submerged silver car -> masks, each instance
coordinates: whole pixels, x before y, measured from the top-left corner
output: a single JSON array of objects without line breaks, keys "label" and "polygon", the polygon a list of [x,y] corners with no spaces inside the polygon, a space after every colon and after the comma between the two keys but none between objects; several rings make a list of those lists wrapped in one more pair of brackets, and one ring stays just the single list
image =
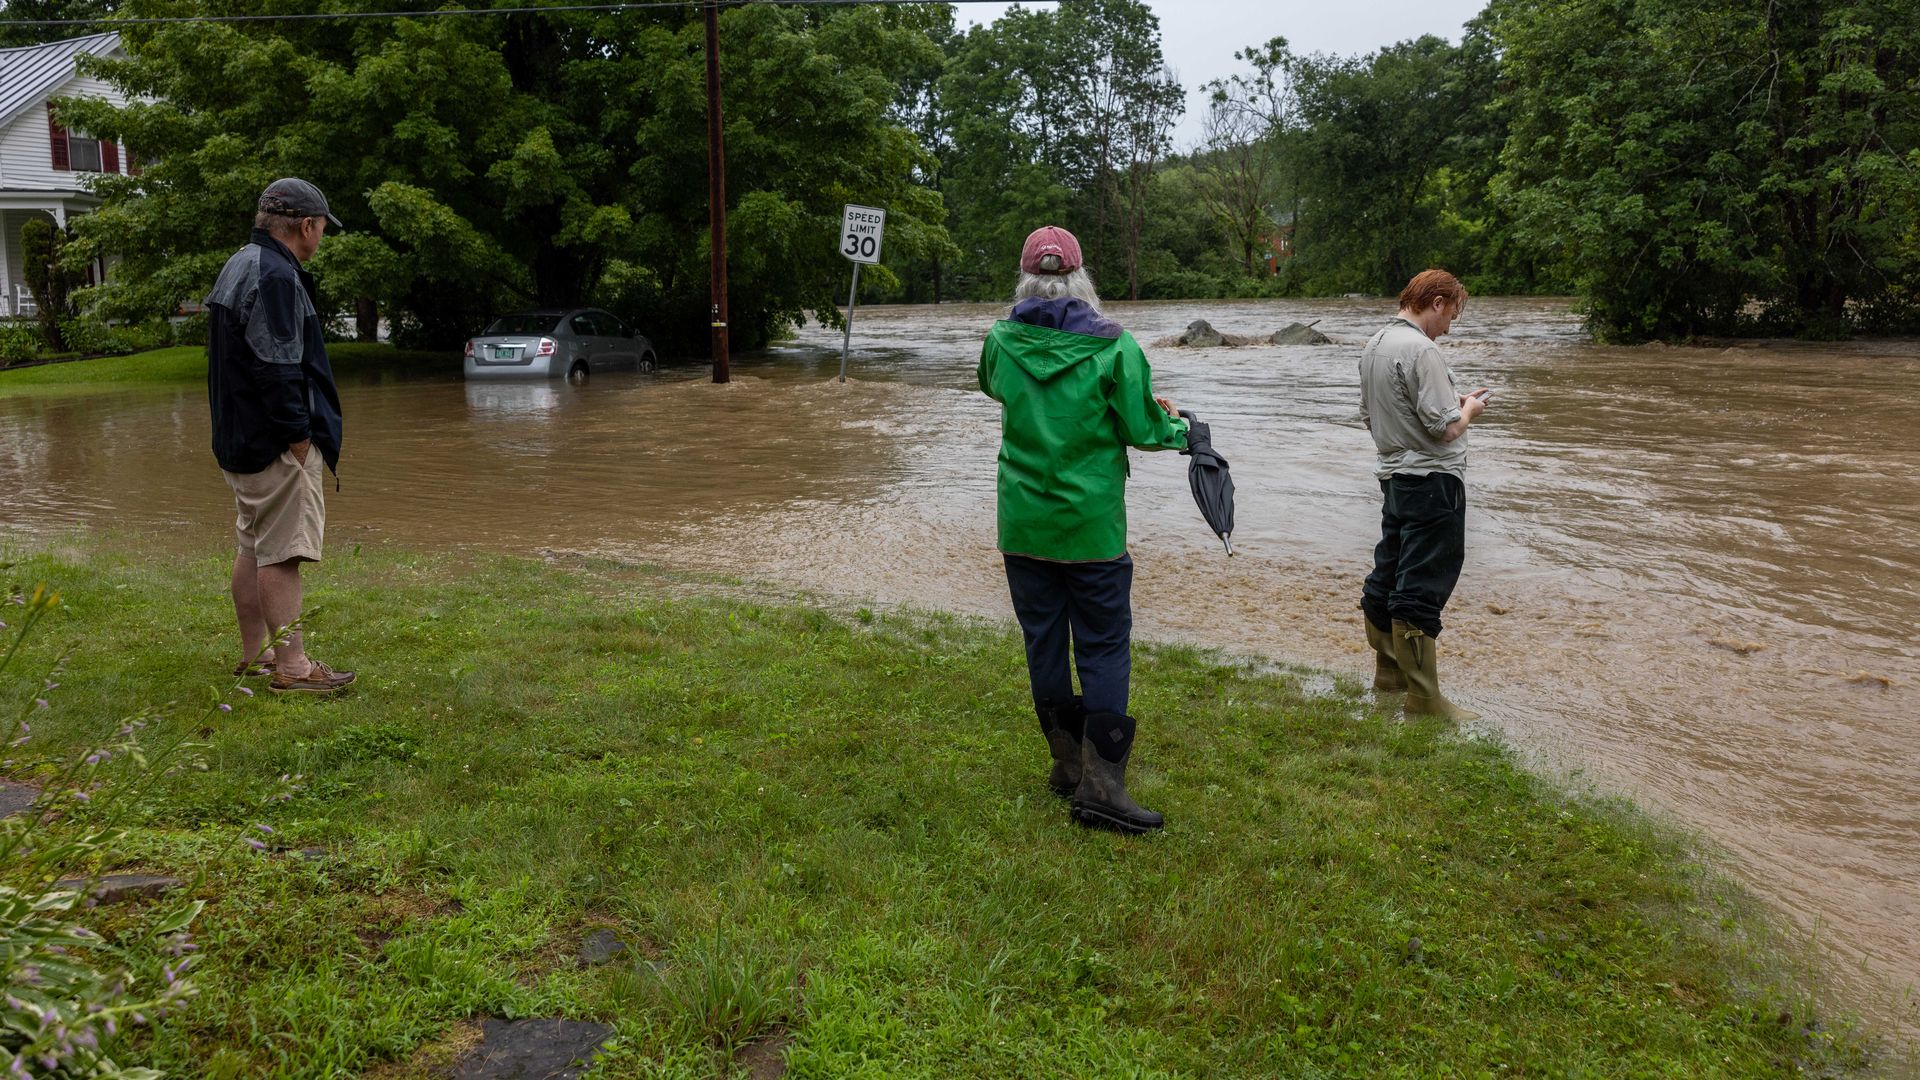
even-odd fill
[{"label": "submerged silver car", "polygon": [[466,343],[464,369],[466,379],[527,378],[566,378],[576,383],[586,381],[591,373],[620,370],[650,372],[657,367],[657,356],[649,340],[606,312],[596,309],[551,309],[503,315]]}]

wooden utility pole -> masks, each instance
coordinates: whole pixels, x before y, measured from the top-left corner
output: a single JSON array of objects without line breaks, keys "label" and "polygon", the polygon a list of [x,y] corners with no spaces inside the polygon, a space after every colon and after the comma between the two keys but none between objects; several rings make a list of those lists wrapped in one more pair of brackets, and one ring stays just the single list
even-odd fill
[{"label": "wooden utility pole", "polygon": [[713,369],[712,382],[725,383],[730,381],[728,342],[728,293],[726,259],[724,151],[721,103],[717,15],[720,0],[705,0],[709,148],[711,259],[710,280]]}]

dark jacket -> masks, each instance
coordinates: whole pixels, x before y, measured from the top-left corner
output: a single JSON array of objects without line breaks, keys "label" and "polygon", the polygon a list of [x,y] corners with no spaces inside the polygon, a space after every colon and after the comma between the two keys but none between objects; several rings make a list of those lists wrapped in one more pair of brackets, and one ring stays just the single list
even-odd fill
[{"label": "dark jacket", "polygon": [[1009,317],[1017,322],[1091,336],[1111,339],[1118,338],[1123,331],[1119,324],[1105,317],[1083,300],[1073,297],[1048,299],[1030,298],[1016,303]]},{"label": "dark jacket", "polygon": [[229,258],[208,298],[208,388],[214,455],[223,469],[236,473],[258,473],[291,445],[310,438],[329,468],[337,472],[343,433],[340,401],[324,344],[323,325],[315,306],[313,280],[289,249],[264,230],[255,229],[248,245]]}]

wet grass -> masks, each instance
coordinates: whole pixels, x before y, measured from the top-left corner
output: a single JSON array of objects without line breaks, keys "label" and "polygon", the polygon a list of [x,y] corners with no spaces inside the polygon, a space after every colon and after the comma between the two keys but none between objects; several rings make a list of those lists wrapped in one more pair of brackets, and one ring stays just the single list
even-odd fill
[{"label": "wet grass", "polygon": [[[593,1077],[721,1077],[783,1049],[790,1077],[1725,1076],[1843,1073],[1866,1062],[1864,1042],[1816,1012],[1767,926],[1680,840],[1624,806],[1570,797],[1529,776],[1498,746],[1377,714],[1355,687],[1316,696],[1299,681],[1181,648],[1142,649],[1136,660],[1136,795],[1171,819],[1165,835],[1135,840],[1078,829],[1049,794],[1016,641],[1008,630],[944,617],[694,597],[641,571],[364,551],[310,571],[315,654],[362,675],[341,700],[242,699],[204,735],[208,767],[155,791],[129,862],[201,874],[202,994],[136,1055],[187,1077],[427,1076],[471,1038],[471,1017],[560,1015],[613,1022],[620,1034]],[[220,556],[169,564],[83,549],[29,558],[1,575],[62,585],[68,609],[37,651],[79,643],[33,747],[46,754],[148,701],[203,698],[233,661]],[[577,942],[594,927],[617,927],[630,952],[601,968],[575,962]],[[255,820],[270,823],[283,852],[253,854],[231,838]],[[272,802],[281,773],[304,775],[295,799]]]},{"label": "wet grass", "polygon": [[[207,356],[205,346],[180,346],[121,356],[41,365],[13,370],[0,370],[0,393],[57,391],[68,389],[204,382],[207,375]],[[337,377],[385,375],[432,374],[449,375],[460,371],[460,359],[457,353],[402,350],[385,344],[332,343],[326,348]]]}]

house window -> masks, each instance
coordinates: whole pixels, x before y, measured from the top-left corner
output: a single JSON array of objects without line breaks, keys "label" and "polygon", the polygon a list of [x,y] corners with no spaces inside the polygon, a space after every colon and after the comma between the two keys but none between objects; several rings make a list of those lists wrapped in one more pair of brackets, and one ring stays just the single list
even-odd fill
[{"label": "house window", "polygon": [[68,135],[68,151],[71,170],[78,172],[103,172],[101,141],[72,130]]}]

